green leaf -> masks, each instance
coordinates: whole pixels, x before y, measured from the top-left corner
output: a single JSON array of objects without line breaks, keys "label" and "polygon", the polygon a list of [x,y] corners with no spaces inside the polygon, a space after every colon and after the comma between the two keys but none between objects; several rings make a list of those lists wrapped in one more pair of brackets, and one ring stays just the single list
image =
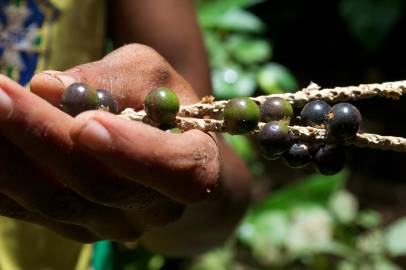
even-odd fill
[{"label": "green leaf", "polygon": [[269,245],[279,246],[283,244],[288,236],[289,226],[289,219],[287,211],[277,211],[272,211],[264,212],[257,216],[255,219],[248,222],[243,222],[239,228],[237,232],[238,238],[243,242],[249,245],[254,246],[259,245],[257,244],[271,246]]},{"label": "green leaf", "polygon": [[386,248],[391,255],[394,256],[401,256],[406,255],[406,243],[405,239],[406,231],[406,218],[401,218],[389,226],[386,230],[385,240],[385,244]]},{"label": "green leaf", "polygon": [[214,269],[219,270],[226,270],[230,269],[229,267],[232,262],[233,254],[232,250],[227,246],[217,248],[201,255],[193,260],[189,267],[185,268],[188,270],[210,270]]},{"label": "green leaf", "polygon": [[259,3],[264,2],[264,0],[197,0],[199,1],[195,1],[198,10],[198,14],[201,15],[211,14],[216,13],[216,14],[223,13],[230,9],[237,8],[247,8],[251,6],[253,6]]},{"label": "green leaf", "polygon": [[378,257],[373,261],[373,265],[372,269],[377,270],[400,270],[403,269],[389,260],[383,257]]},{"label": "green leaf", "polygon": [[404,1],[400,0],[360,0],[356,1],[352,0],[341,0],[339,7],[339,13],[346,23],[352,35],[364,45],[370,49],[377,49],[387,36],[394,28],[401,18],[403,11],[403,5]]},{"label": "green leaf", "polygon": [[360,213],[358,218],[357,223],[361,226],[368,229],[374,228],[380,225],[382,218],[381,214],[378,212],[374,210],[367,210]]},{"label": "green leaf", "polygon": [[310,207],[299,207],[292,211],[292,220],[286,245],[290,253],[298,255],[305,254],[311,254],[330,251],[333,243],[332,239],[333,237],[332,219],[328,212],[324,207],[316,206],[312,206]]},{"label": "green leaf", "polygon": [[238,61],[244,64],[254,64],[264,62],[270,59],[272,53],[272,49],[269,43],[262,39],[253,38],[248,36],[234,34],[227,40],[225,45],[229,51],[232,56]]},{"label": "green leaf", "polygon": [[243,135],[232,135],[227,133],[223,133],[223,137],[226,142],[246,161],[251,161],[255,159],[255,151],[251,143],[247,137]]},{"label": "green leaf", "polygon": [[385,239],[382,231],[380,230],[375,230],[368,232],[358,237],[357,241],[356,242],[356,246],[358,251],[363,253],[364,254],[375,255],[379,255],[384,254],[385,248]]},{"label": "green leaf", "polygon": [[226,67],[212,70],[212,77],[214,92],[214,96],[219,99],[229,99],[234,97],[251,96],[254,92],[256,88],[256,84],[255,77],[252,73],[248,73],[243,71],[237,67]]},{"label": "green leaf", "polygon": [[274,193],[263,202],[253,206],[250,215],[254,215],[268,209],[286,209],[306,204],[319,204],[326,205],[329,199],[343,184],[348,173],[344,171],[333,176],[323,176],[318,174],[308,177],[300,182],[280,190]]},{"label": "green leaf", "polygon": [[248,32],[259,33],[264,31],[266,27],[264,23],[256,16],[252,13],[238,8],[234,8],[224,12],[214,13],[200,13],[198,17],[200,23],[203,28],[211,28],[231,31],[244,32]]},{"label": "green leaf", "polygon": [[287,68],[279,64],[271,62],[262,67],[257,74],[257,81],[259,86],[265,93],[269,94],[273,94],[293,91],[297,89],[298,85],[294,77]]},{"label": "green leaf", "polygon": [[208,30],[204,31],[204,38],[206,47],[208,51],[209,57],[210,55],[210,63],[212,67],[219,67],[226,66],[226,65],[229,61],[230,56],[229,55],[223,43],[220,38],[219,34],[215,31],[211,30]]}]

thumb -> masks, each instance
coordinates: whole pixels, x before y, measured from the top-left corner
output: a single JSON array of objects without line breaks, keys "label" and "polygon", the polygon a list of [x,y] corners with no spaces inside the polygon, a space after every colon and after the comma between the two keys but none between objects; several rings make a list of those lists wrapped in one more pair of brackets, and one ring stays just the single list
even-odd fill
[{"label": "thumb", "polygon": [[148,93],[154,88],[163,86],[171,88],[177,93],[181,103],[186,104],[195,102],[198,100],[196,95],[189,84],[154,50],[146,46],[138,44],[132,44],[120,48],[98,61],[84,64],[62,72],[49,70],[35,75],[31,81],[30,86],[31,91],[56,106],[60,104],[61,99],[64,89],[71,84],[75,82],[84,82],[96,88],[100,88],[110,90],[117,100],[119,105],[119,110],[129,107],[136,109],[142,109],[143,100]]}]

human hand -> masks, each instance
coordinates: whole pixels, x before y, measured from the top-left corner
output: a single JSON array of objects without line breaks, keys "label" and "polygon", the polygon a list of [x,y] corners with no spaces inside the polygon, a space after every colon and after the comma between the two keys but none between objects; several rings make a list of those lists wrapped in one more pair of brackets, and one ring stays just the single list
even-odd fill
[{"label": "human hand", "polygon": [[145,95],[155,87],[166,86],[175,91],[183,104],[197,101],[197,97],[188,83],[182,79],[158,53],[148,47],[140,45],[128,45],[117,50],[99,61],[79,66],[64,72],[44,72],[35,76],[31,83],[31,93],[4,76],[0,78],[0,129],[1,136],[0,169],[0,214],[43,225],[76,240],[87,242],[103,239],[126,241],[137,239],[149,229],[165,225],[179,219],[185,206],[207,199],[218,182],[220,169],[218,148],[212,137],[202,132],[194,130],[179,134],[172,134],[144,124],[121,119],[107,112],[97,111],[84,112],[74,119],[58,108],[64,88],[74,82],[84,82],[96,88],[110,89],[118,101],[120,110],[126,107],[141,109]]}]

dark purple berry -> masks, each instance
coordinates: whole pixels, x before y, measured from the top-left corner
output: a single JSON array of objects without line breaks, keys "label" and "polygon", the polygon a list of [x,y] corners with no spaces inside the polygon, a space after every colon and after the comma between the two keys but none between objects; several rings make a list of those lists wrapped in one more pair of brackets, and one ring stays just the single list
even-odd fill
[{"label": "dark purple berry", "polygon": [[285,162],[289,167],[296,168],[300,168],[304,167],[309,163],[311,159],[309,151],[309,147],[307,145],[299,143],[294,143],[283,155],[283,157]]},{"label": "dark purple berry", "polygon": [[247,133],[253,130],[257,127],[259,121],[260,113],[258,105],[248,97],[240,97],[229,100],[224,109],[224,123],[225,131],[231,134],[242,134]]},{"label": "dark purple berry", "polygon": [[174,121],[177,114],[179,110],[180,105],[179,104],[179,100],[177,96],[173,91],[168,88],[161,87],[153,90],[147,95],[144,102],[145,110],[147,114],[150,119],[158,124],[172,124]]},{"label": "dark purple berry", "polygon": [[274,159],[278,157],[290,147],[292,142],[292,137],[290,133],[287,125],[281,122],[273,121],[264,125],[261,129],[257,135],[257,140],[259,144],[261,152],[265,158],[270,159]]},{"label": "dark purple berry", "polygon": [[74,83],[66,88],[62,96],[61,104],[64,111],[72,116],[75,116],[82,112],[89,110],[94,110],[98,108],[99,102],[99,98],[97,93],[95,89],[83,83]]},{"label": "dark purple berry", "polygon": [[304,106],[300,114],[302,120],[305,125],[312,126],[318,126],[324,124],[324,123],[327,119],[327,113],[330,111],[331,107],[329,104],[323,101],[319,100],[315,100],[308,103]]},{"label": "dark purple berry", "polygon": [[289,123],[293,116],[293,109],[291,104],[286,100],[282,98],[278,97],[270,97],[265,100],[260,106],[261,118],[260,118],[262,122],[266,122],[283,120],[284,122]]},{"label": "dark purple berry", "polygon": [[351,104],[347,103],[338,103],[332,107],[327,116],[327,125],[328,135],[332,138],[336,140],[343,140],[353,138],[357,133],[360,127],[362,120],[361,114],[357,108]]},{"label": "dark purple berry", "polygon": [[324,175],[333,175],[338,173],[345,167],[346,157],[344,149],[342,147],[338,146],[325,145],[320,148],[314,157],[314,162],[319,172]]},{"label": "dark purple berry", "polygon": [[320,148],[324,146],[324,144],[313,144],[308,146],[309,148],[309,152],[311,159],[313,159],[319,150]]},{"label": "dark purple berry", "polygon": [[106,111],[116,114],[118,113],[118,106],[117,102],[113,96],[110,91],[102,89],[97,89],[96,91],[98,95],[99,99],[99,108]]}]

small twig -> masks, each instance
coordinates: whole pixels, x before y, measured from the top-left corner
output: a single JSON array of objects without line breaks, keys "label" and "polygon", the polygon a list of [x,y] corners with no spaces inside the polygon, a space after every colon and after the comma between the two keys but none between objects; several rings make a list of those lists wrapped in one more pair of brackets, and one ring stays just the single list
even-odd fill
[{"label": "small twig", "polygon": [[[352,139],[345,142],[346,145],[353,145],[359,147],[366,147],[376,149],[397,151],[400,152],[406,152],[406,138],[389,136],[383,136],[375,134],[363,133],[358,133],[355,138]],[[206,132],[224,132],[223,120],[207,119],[181,117],[177,116],[175,122],[177,127],[182,130],[185,131],[193,129],[197,129]],[[327,142],[327,131],[324,129],[310,127],[294,126],[290,126],[289,129],[294,136],[299,139],[306,142]],[[140,121],[146,121],[145,112],[136,112],[129,108],[121,113],[120,117],[131,120]],[[251,133],[255,134],[265,123],[259,123],[258,128]]]},{"label": "small twig", "polygon": [[[307,87],[295,93],[276,94],[263,96],[253,97],[252,99],[261,105],[268,97],[281,97],[289,101],[294,107],[301,107],[310,101],[318,99],[328,102],[340,102],[342,101],[366,99],[374,97],[383,97],[393,99],[399,99],[402,95],[406,94],[406,81],[399,81],[395,82],[390,82],[379,84],[362,84],[358,86],[338,87],[327,89],[321,89],[317,84],[312,83]],[[211,100],[206,98],[205,100],[210,100],[207,102],[202,102],[181,107],[179,114],[180,116],[191,117],[195,117],[199,118],[203,116],[211,116],[221,112],[224,108],[228,100],[216,101],[209,102]]]},{"label": "small twig", "polygon": [[[250,98],[256,102],[256,103],[261,104],[269,97],[281,97],[289,101],[294,107],[301,107],[310,101],[315,100],[323,100],[327,102],[332,102],[351,101],[376,97],[383,97],[391,99],[399,99],[402,95],[406,94],[406,80],[404,81],[390,82],[379,84],[362,84],[358,86],[338,87],[327,89],[321,89],[317,84],[312,83],[307,87],[295,93],[290,93],[267,95]],[[181,106],[178,115],[184,117],[190,117],[201,118],[205,116],[213,116],[222,112],[228,100],[214,101],[214,98],[204,97],[201,102],[190,105]],[[145,116],[145,111],[139,111],[138,113]]]}]

